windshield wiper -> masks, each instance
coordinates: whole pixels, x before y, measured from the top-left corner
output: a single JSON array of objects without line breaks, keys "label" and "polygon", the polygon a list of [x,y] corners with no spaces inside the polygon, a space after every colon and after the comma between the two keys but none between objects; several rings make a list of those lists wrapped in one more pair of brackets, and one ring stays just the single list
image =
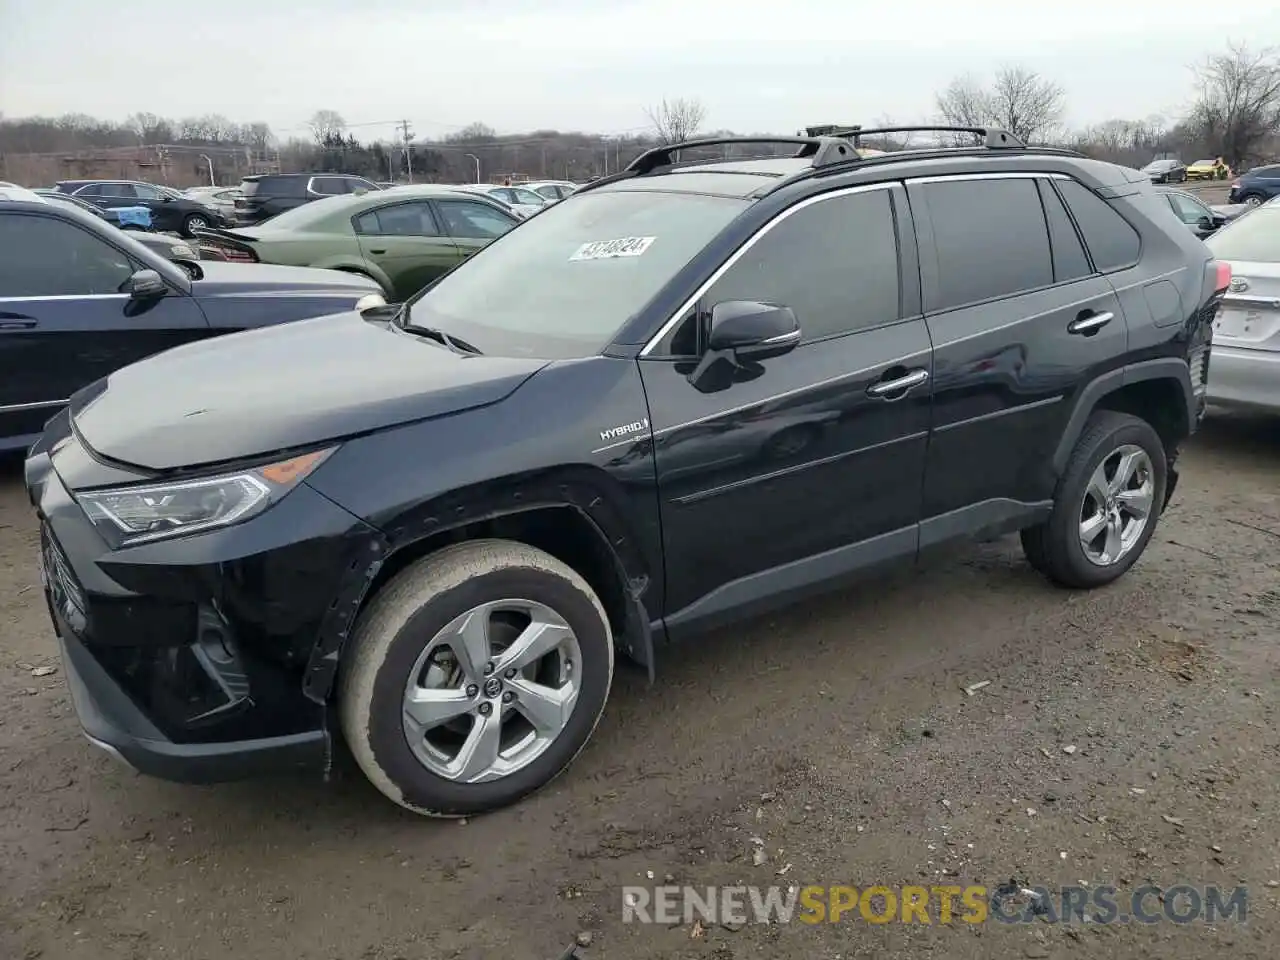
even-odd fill
[{"label": "windshield wiper", "polygon": [[457,353],[465,355],[482,355],[481,351],[473,345],[440,329],[416,324],[405,319],[398,325],[401,330],[434,339]]}]

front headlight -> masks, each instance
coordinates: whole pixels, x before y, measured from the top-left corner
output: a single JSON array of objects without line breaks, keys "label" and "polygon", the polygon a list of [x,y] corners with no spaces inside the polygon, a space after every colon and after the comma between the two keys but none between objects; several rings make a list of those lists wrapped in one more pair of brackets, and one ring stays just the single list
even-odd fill
[{"label": "front headlight", "polygon": [[373,293],[360,298],[356,303],[354,309],[358,312],[375,307],[385,306],[387,302],[381,294]]},{"label": "front headlight", "polygon": [[229,526],[257,515],[286,494],[322,463],[337,448],[329,448],[232,474],[202,478],[78,493],[76,498],[89,519],[116,548]]}]

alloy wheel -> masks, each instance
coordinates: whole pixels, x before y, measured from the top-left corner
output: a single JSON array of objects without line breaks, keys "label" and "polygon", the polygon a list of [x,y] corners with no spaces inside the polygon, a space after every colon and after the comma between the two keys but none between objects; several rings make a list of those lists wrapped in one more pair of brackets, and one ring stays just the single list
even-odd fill
[{"label": "alloy wheel", "polygon": [[1111,566],[1125,559],[1137,545],[1149,522],[1154,505],[1155,479],[1150,457],[1143,448],[1133,444],[1124,444],[1100,462],[1087,483],[1080,512],[1079,541],[1084,554],[1089,561],[1098,566]]},{"label": "alloy wheel", "polygon": [[450,622],[427,643],[411,670],[403,695],[402,716],[404,735],[416,759],[431,772],[449,781],[479,783],[506,777],[529,765],[553,744],[570,719],[580,691],[581,654],[578,640],[564,618],[544,604],[522,599],[503,599],[475,606]]}]

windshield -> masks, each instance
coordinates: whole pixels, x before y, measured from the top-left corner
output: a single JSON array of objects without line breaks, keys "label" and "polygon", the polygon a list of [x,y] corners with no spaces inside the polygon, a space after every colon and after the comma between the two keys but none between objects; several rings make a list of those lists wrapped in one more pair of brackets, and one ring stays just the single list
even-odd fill
[{"label": "windshield", "polygon": [[1280,208],[1262,207],[1235,220],[1205,241],[1216,258],[1231,261],[1280,262]]},{"label": "windshield", "polygon": [[408,304],[409,323],[437,328],[468,341],[485,353],[564,359],[595,354],[612,340],[617,331],[720,231],[748,206],[748,201],[736,198],[643,191],[597,191],[579,195],[545,209],[451,272]]},{"label": "windshield", "polygon": [[1203,160],[1198,160],[1192,165],[1197,166],[1214,166],[1216,162],[1214,159],[1201,159]]},{"label": "windshield", "polygon": [[1149,170],[1153,170],[1166,168],[1172,166],[1174,162],[1167,160],[1158,160],[1150,162],[1144,169]]}]

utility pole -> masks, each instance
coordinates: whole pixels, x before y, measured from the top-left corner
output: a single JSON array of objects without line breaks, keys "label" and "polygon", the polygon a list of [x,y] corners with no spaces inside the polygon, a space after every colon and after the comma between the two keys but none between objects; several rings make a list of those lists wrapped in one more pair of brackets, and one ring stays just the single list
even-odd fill
[{"label": "utility pole", "polygon": [[411,143],[413,135],[408,119],[402,119],[397,126],[401,130],[404,147],[409,182],[413,184],[412,157],[412,148]]}]

